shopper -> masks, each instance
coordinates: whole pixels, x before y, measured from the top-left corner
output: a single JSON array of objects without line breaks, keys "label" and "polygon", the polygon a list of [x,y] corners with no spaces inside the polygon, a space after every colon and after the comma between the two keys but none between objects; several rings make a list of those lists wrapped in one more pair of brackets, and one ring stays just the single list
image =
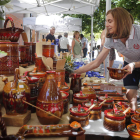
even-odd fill
[{"label": "shopper", "polygon": [[137,107],[137,91],[140,78],[140,27],[137,25],[133,24],[133,18],[129,12],[122,8],[115,8],[110,10],[109,10],[106,15],[106,25],[107,31],[106,36],[106,40],[102,51],[95,60],[85,66],[82,67],[74,71],[76,73],[82,73],[96,68],[104,61],[108,54],[111,48],[115,49],[123,55],[124,55],[124,68],[122,69],[126,69],[128,71],[123,80],[124,86],[127,89],[126,96],[130,103],[132,109],[135,110]]},{"label": "shopper", "polygon": [[68,52],[70,47],[69,44],[68,37],[68,33],[64,33],[64,37],[61,38],[59,42],[60,46],[60,53],[61,51],[64,52]]},{"label": "shopper", "polygon": [[51,25],[50,32],[46,37],[46,41],[50,41],[49,40],[53,43],[56,44],[54,33],[55,33],[55,28],[56,27],[52,26]]},{"label": "shopper", "polygon": [[79,32],[77,31],[75,31],[73,36],[72,45],[72,53],[74,58],[81,58],[81,52],[82,48],[81,43],[79,39]]},{"label": "shopper", "polygon": [[85,38],[83,34],[80,34],[81,43],[83,52],[83,58],[85,58],[87,54],[87,48],[88,42],[86,38]]}]

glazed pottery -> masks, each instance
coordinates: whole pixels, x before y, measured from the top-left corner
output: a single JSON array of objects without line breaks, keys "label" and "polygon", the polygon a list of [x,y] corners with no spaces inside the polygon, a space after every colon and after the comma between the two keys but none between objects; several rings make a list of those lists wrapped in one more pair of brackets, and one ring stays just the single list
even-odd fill
[{"label": "glazed pottery", "polygon": [[[38,107],[46,111],[51,113],[60,118],[62,117],[63,111],[63,100],[62,96],[57,87],[56,81],[55,78],[55,71],[46,71],[47,75],[46,80],[41,90],[37,99],[37,105],[36,103],[37,107]],[[61,120],[55,117],[50,114],[48,114],[43,112],[38,109],[36,109],[36,113],[40,123],[44,125],[47,124],[56,124]]]},{"label": "glazed pottery", "polygon": [[80,79],[81,74],[76,74],[76,78],[75,82],[74,91],[72,92],[77,93],[81,91],[81,77]]},{"label": "glazed pottery", "polygon": [[139,108],[135,110],[136,114],[140,114],[140,108]]},{"label": "glazed pottery", "polygon": [[89,119],[92,120],[96,120],[101,119],[101,112],[102,104],[100,107],[98,102],[93,100],[92,98],[91,101],[85,102],[82,103],[83,106],[88,108],[92,106],[94,104],[95,105],[89,112]]},{"label": "glazed pottery", "polygon": [[89,100],[94,99],[95,101],[96,97],[96,94],[94,89],[90,86],[83,86],[82,89],[82,93],[90,95],[89,96]]},{"label": "glazed pottery", "polygon": [[107,109],[113,109],[113,98],[109,97],[107,94],[104,96],[100,96],[99,95],[98,100],[100,103],[103,102],[106,98],[106,102],[102,104],[102,111],[105,111]]},{"label": "glazed pottery", "polygon": [[134,124],[131,124],[127,126],[127,130],[130,136],[130,139],[133,140],[139,140],[140,138],[140,124],[138,123]]},{"label": "glazed pottery", "polygon": [[36,43],[30,42],[24,42],[24,46],[25,45],[29,47],[29,56],[28,60],[29,58],[29,63],[34,64],[35,63],[35,59],[36,47]]},{"label": "glazed pottery", "polygon": [[115,132],[122,131],[125,129],[125,122],[126,118],[125,120],[125,114],[123,112],[119,111],[115,111],[112,109],[108,109],[104,111],[104,120],[103,124],[105,128],[111,131],[117,131]]},{"label": "glazed pottery", "polygon": [[[4,29],[0,29],[0,40],[10,40],[12,42],[17,42],[19,39],[20,35],[24,30],[19,28],[15,28],[14,25],[13,19],[11,17],[7,17],[4,24]],[[6,28],[7,23],[8,23],[9,20],[11,22],[11,26],[13,27]]]},{"label": "glazed pottery", "polygon": [[26,47],[26,63],[30,64],[28,63],[31,62],[31,55],[29,51],[29,48],[31,47],[27,46]]},{"label": "glazed pottery", "polygon": [[53,58],[54,56],[54,45],[43,45],[42,48],[42,55],[46,57],[50,57]]},{"label": "glazed pottery", "polygon": [[[26,76],[26,80],[28,84],[28,86],[29,86],[31,91],[30,94],[30,98],[29,102],[34,105],[36,106],[36,103],[39,92],[38,94],[38,87],[39,83],[38,85],[39,78],[35,77],[32,77]],[[35,113],[36,112],[36,108],[31,106],[28,106],[28,109],[31,110],[31,113]]]},{"label": "glazed pottery", "polygon": [[71,76],[72,76],[71,80],[70,89],[71,90],[73,91],[76,83],[76,74],[72,74]]},{"label": "glazed pottery", "polygon": [[79,105],[74,107],[70,108],[70,123],[74,121],[76,121],[80,123],[82,127],[87,126],[89,123],[89,112],[85,112],[89,109],[85,107],[81,107],[80,103]]},{"label": "glazed pottery", "polygon": [[69,98],[69,93],[62,91],[60,91],[63,99],[64,113],[63,111],[64,114],[68,112],[68,108]]},{"label": "glazed pottery", "polygon": [[8,78],[4,77],[3,78],[3,82],[5,82],[5,85],[3,89],[4,93],[3,91],[3,100],[4,106],[6,110],[6,114],[10,115],[14,115],[26,113],[28,109],[28,105],[21,100],[23,99],[27,101],[29,101],[30,95],[30,89],[24,82],[19,79],[20,74],[19,73],[19,69],[15,69],[15,73],[14,80],[13,82],[8,82]]},{"label": "glazed pottery", "polygon": [[131,123],[139,123],[140,125],[140,114],[133,114],[131,117]]},{"label": "glazed pottery", "polygon": [[18,43],[6,42],[0,42],[0,50],[6,52],[7,54],[7,56],[0,58],[0,75],[5,75],[9,76],[10,75],[14,75],[15,69],[15,68],[19,68],[19,64],[18,49],[18,45],[19,47]]},{"label": "glazed pottery", "polygon": [[77,93],[73,94],[73,106],[78,106],[78,104],[81,104],[81,106],[83,102],[89,101],[89,95],[82,93],[82,91],[79,92],[81,93]]},{"label": "glazed pottery", "polygon": [[24,64],[26,61],[26,45],[19,45],[18,56],[19,54],[19,64]]},{"label": "glazed pottery", "polygon": [[37,71],[41,72],[41,71],[45,72],[47,69],[42,60],[42,57],[36,57],[35,60],[35,67],[37,67]]}]

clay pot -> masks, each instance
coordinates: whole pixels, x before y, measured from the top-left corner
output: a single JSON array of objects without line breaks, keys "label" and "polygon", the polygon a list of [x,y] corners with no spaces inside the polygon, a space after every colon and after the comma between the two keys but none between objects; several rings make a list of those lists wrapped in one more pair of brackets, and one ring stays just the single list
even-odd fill
[{"label": "clay pot", "polygon": [[120,111],[114,112],[114,110],[112,109],[108,109],[104,111],[104,123],[103,124],[105,128],[111,131],[117,131],[115,132],[122,131],[125,129],[125,114],[124,113]]},{"label": "clay pot", "polygon": [[54,54],[54,45],[43,45],[42,48],[42,55],[46,57],[50,57],[53,58]]},{"label": "clay pot", "polygon": [[42,60],[42,57],[36,57],[35,60],[35,66],[37,67],[37,71],[41,72],[41,71],[45,72],[47,69]]},{"label": "clay pot", "polygon": [[[46,80],[41,90],[37,99],[37,105],[36,103],[37,107],[38,107],[46,111],[51,113],[60,118],[62,117],[63,111],[63,100],[62,96],[57,87],[55,77],[55,71],[46,71],[47,75]],[[55,117],[50,114],[45,113],[37,109],[36,112],[38,118],[40,123],[44,125],[47,124],[56,124],[58,123],[60,119],[59,119]]]},{"label": "clay pot", "polygon": [[107,109],[113,109],[113,98],[110,97],[106,95],[107,96],[99,96],[98,99],[99,103],[103,102],[106,98],[107,101],[106,102],[102,104],[102,111],[105,111]]},{"label": "clay pot", "polygon": [[27,46],[26,47],[26,63],[30,64],[28,63],[31,62],[31,57],[29,49],[31,47]]},{"label": "clay pot", "polygon": [[65,85],[65,69],[61,70],[57,70],[59,69],[55,70],[56,74],[56,82],[58,83],[59,81],[60,85]]},{"label": "clay pot", "polygon": [[74,88],[74,92],[72,93],[77,93],[81,91],[81,77],[80,79],[81,74],[76,74],[75,84]]},{"label": "clay pot", "polygon": [[82,87],[82,93],[90,95],[89,96],[89,100],[94,99],[95,101],[96,97],[96,94],[94,89],[90,86],[86,86]]},{"label": "clay pot", "polygon": [[101,119],[101,112],[102,104],[100,107],[97,101],[93,101],[93,99],[90,100],[92,101],[84,102],[83,101],[82,105],[87,108],[92,107],[90,106],[94,104],[95,105],[89,112],[89,119],[92,120],[96,120]]},{"label": "clay pot", "polygon": [[20,77],[19,70],[20,69],[15,69],[15,73],[14,80],[13,82],[8,82],[8,78],[4,77],[3,78],[3,82],[5,82],[5,85],[3,89],[4,93],[3,91],[3,100],[4,106],[6,110],[6,114],[10,115],[14,115],[26,113],[28,109],[28,105],[21,100],[23,99],[29,101],[30,97],[30,89],[23,81],[19,80],[19,75]]},{"label": "clay pot", "polygon": [[63,99],[64,113],[64,114],[68,112],[68,108],[69,98],[69,93],[62,91],[60,91]]},{"label": "clay pot", "polygon": [[72,76],[70,87],[70,90],[74,90],[74,89],[76,82],[76,74],[72,74],[71,76]]},{"label": "clay pot", "polygon": [[36,47],[36,43],[30,42],[24,42],[24,45],[29,46],[29,61],[32,65],[33,64],[35,63],[35,59]]},{"label": "clay pot", "polygon": [[84,127],[88,125],[89,123],[89,112],[85,112],[89,109],[85,107],[81,107],[81,105],[78,105],[78,106],[70,108],[70,123],[74,121],[76,121],[80,123],[82,127]]},{"label": "clay pot", "polygon": [[139,123],[140,125],[140,114],[133,114],[131,117],[131,123]]},{"label": "clay pot", "polygon": [[78,104],[81,104],[81,106],[83,102],[85,102],[89,101],[89,95],[85,94],[82,93],[82,91],[79,93],[75,93],[73,96],[73,106],[78,106]]},{"label": "clay pot", "polygon": [[0,75],[9,75],[7,76],[11,75],[14,75],[15,69],[15,68],[19,68],[19,64],[18,49],[18,45],[19,47],[18,43],[4,42],[0,42],[0,50],[3,51],[7,52],[8,54],[7,56],[0,58]]},{"label": "clay pot", "polygon": [[18,56],[19,54],[19,64],[24,64],[26,61],[26,45],[19,45]]},{"label": "clay pot", "polygon": [[[36,106],[36,103],[39,92],[38,91],[38,84],[39,78],[35,77],[30,77],[26,76],[26,80],[28,84],[28,86],[29,86],[31,91],[30,94],[30,98],[29,102],[34,105]],[[36,112],[36,108],[35,108],[31,106],[29,106],[28,109],[31,110],[31,113],[35,113]]]}]

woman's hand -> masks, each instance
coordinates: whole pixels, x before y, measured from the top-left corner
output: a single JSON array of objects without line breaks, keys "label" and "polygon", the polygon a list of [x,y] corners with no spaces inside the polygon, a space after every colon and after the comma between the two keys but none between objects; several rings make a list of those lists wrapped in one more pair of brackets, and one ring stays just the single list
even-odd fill
[{"label": "woman's hand", "polygon": [[134,64],[132,63],[130,63],[128,64],[122,69],[128,71],[123,78],[125,78],[127,75],[132,74],[132,73],[134,69]]}]

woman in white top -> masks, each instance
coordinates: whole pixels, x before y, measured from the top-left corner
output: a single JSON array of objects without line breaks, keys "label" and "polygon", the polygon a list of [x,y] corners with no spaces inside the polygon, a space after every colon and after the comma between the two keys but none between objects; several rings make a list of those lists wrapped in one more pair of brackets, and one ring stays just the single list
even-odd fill
[{"label": "woman in white top", "polygon": [[137,107],[137,91],[140,78],[140,26],[136,25],[133,24],[133,18],[129,12],[122,8],[116,8],[109,10],[106,15],[106,26],[107,30],[106,37],[106,41],[105,43],[102,51],[95,60],[85,66],[78,69],[73,72],[78,73],[82,73],[96,68],[104,61],[108,54],[111,48],[115,49],[123,55],[125,56],[124,61],[124,68],[122,69],[126,69],[128,72],[123,79],[124,85],[127,89],[127,91],[126,96],[130,103],[132,109],[135,110]]}]

